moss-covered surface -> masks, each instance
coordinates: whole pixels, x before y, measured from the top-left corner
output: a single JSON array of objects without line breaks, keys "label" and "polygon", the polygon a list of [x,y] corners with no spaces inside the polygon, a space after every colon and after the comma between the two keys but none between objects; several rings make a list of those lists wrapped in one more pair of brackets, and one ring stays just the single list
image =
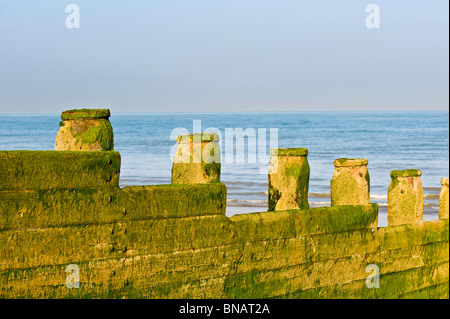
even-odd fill
[{"label": "moss-covered surface", "polygon": [[119,188],[107,189],[96,189],[41,190],[23,191],[4,191],[0,192],[0,230],[15,229],[40,228],[75,225],[82,225],[103,223],[113,221],[122,220],[122,205],[119,204]]},{"label": "moss-covered surface", "polygon": [[100,187],[118,187],[120,167],[120,154],[117,152],[82,152],[60,151],[0,151],[0,190],[14,190],[18,191],[29,190],[60,189],[96,188]]},{"label": "moss-covered surface", "polygon": [[272,156],[307,156],[308,154],[308,149],[304,148],[279,148],[275,149],[271,149],[270,152]]},{"label": "moss-covered surface", "polygon": [[405,170],[394,170],[390,172],[390,174],[391,178],[404,177],[415,177],[423,175],[421,174],[423,173],[419,170],[415,169],[409,169]]},{"label": "moss-covered surface", "polygon": [[179,135],[177,138],[177,143],[183,143],[202,142],[207,142],[218,141],[219,137],[217,133],[213,132],[206,132],[202,133],[198,133]]},{"label": "moss-covered surface", "polygon": [[336,166],[333,177],[330,183],[331,199],[331,205],[364,205],[370,203],[370,176],[366,165],[355,166],[351,165],[350,166],[344,165],[334,165]]},{"label": "moss-covered surface", "polygon": [[80,119],[63,121],[63,124],[58,132],[55,143],[55,150],[61,151],[112,151],[114,148],[114,141],[113,130],[109,120],[100,118],[101,119]]},{"label": "moss-covered surface", "polygon": [[[120,272],[113,272],[110,268],[120,270],[126,267],[114,267],[114,262],[99,262],[83,265],[81,269],[88,277],[81,278],[80,289],[67,289],[64,285],[64,281],[67,276],[62,266],[44,269],[28,270],[29,286],[17,284],[18,288],[13,290],[1,289],[0,295],[36,298],[316,298],[406,298],[417,295],[432,298],[448,298],[448,278],[444,275],[448,268],[448,263],[444,262],[417,268],[407,268],[395,273],[382,274],[380,281],[385,289],[368,289],[365,285],[364,271],[359,269],[357,279],[339,283],[346,275],[335,270],[345,268],[345,260],[335,262],[323,263],[312,265],[296,265],[288,269],[274,269],[264,273],[258,272],[243,273],[229,276],[217,276],[206,270],[206,266],[195,268],[188,272],[163,272],[159,277],[151,276],[147,279],[137,271],[133,275]],[[144,274],[149,267],[142,269],[131,260],[129,268],[141,269]],[[49,278],[50,274],[52,280],[46,285],[42,284],[42,278]],[[206,275],[205,279],[191,279],[201,273]],[[329,275],[320,269],[333,271]],[[412,286],[410,282],[416,282],[417,286]],[[346,274],[352,274],[354,267]]]},{"label": "moss-covered surface", "polygon": [[135,216],[135,219],[162,218],[180,218],[210,215],[225,215],[227,193],[226,186],[222,183],[210,183],[208,184],[186,185],[162,185],[129,187],[122,189],[121,196],[126,209],[129,216]]},{"label": "moss-covered surface", "polygon": [[268,201],[269,211],[301,208],[305,209],[309,208],[308,196],[310,168],[306,156],[281,156],[277,157],[272,155],[271,160],[271,169],[269,170],[268,181]]},{"label": "moss-covered surface", "polygon": [[208,177],[209,175],[210,177],[209,182],[220,182],[221,163],[209,163],[211,164],[206,164],[204,165],[204,169]]},{"label": "moss-covered surface", "polygon": [[[222,184],[138,186],[121,189],[113,181],[120,171],[120,154],[111,152],[0,152],[0,298],[415,298],[449,298],[449,219],[377,228],[378,205],[337,206],[236,215],[230,218],[225,217],[226,187]],[[80,289],[69,289],[64,285],[68,274],[65,270],[68,264],[76,264],[80,269]],[[368,264],[379,265],[381,289],[368,289],[365,285]],[[284,170],[286,176],[299,176],[298,164]],[[399,178],[396,185],[418,185],[415,180]]]},{"label": "moss-covered surface", "polygon": [[[448,279],[444,274],[448,269],[448,262],[443,262],[436,265],[428,265],[423,267],[413,268],[395,273],[388,273],[380,276],[380,289],[367,289],[365,278],[335,285],[324,286],[319,288],[307,289],[300,289],[287,295],[281,296],[283,298],[318,299],[322,298],[335,299],[375,299],[384,298],[388,299],[413,298],[437,299],[442,298],[448,299],[449,292]],[[410,285],[413,281],[417,285]]]},{"label": "moss-covered surface", "polygon": [[[397,298],[403,294],[413,291],[419,288],[425,289],[431,286],[445,283],[448,278],[444,273],[448,268],[448,262],[442,262],[421,267],[414,267],[414,263],[404,263],[401,267],[381,273],[380,280],[380,289],[368,289],[364,283],[368,275],[365,271],[365,266],[371,263],[378,263],[380,254],[369,254],[364,256],[355,256],[309,264],[301,264],[290,267],[274,269],[263,272],[251,272],[227,277],[225,284],[226,297],[231,298],[311,298],[315,299],[326,298]],[[414,281],[417,285],[410,285]]]},{"label": "moss-covered surface", "polygon": [[181,184],[190,185],[208,183],[215,183],[220,182],[220,173],[221,163],[174,163],[172,168],[171,179],[172,184]]},{"label": "moss-covered surface", "polygon": [[388,225],[391,226],[414,223],[418,223],[423,221],[423,189],[421,180],[419,176],[409,177],[398,177],[395,175],[391,180],[388,191]]},{"label": "moss-covered surface", "polygon": [[339,158],[341,159],[336,159],[334,162],[334,166],[337,167],[348,167],[359,166],[368,165],[368,160],[366,159],[346,158]]},{"label": "moss-covered surface", "polygon": [[217,183],[213,184],[191,185],[169,185],[128,187],[121,190],[117,188],[103,190],[103,189],[42,190],[17,192],[13,191],[0,191],[0,230],[51,227],[77,225],[99,224],[103,223],[144,219],[179,218],[212,215],[224,215],[226,205],[226,188],[224,184]]},{"label": "moss-covered surface", "polygon": [[[380,229],[375,232],[366,228],[358,230],[308,234],[304,232],[288,233],[273,232],[266,219],[276,213],[259,213],[263,219],[253,219],[253,226],[267,228],[264,236],[256,236],[239,222],[228,223],[226,217],[198,218],[120,223],[111,225],[85,227],[49,230],[53,245],[45,249],[35,230],[25,231],[8,242],[2,252],[13,251],[24,242],[28,243],[27,248],[20,254],[12,254],[1,262],[13,261],[22,267],[4,268],[0,272],[0,297],[15,298],[25,297],[36,298],[393,298],[422,295],[434,298],[448,297],[448,220],[428,222],[418,225],[405,225]],[[79,289],[67,289],[64,284],[68,274],[64,271],[67,263],[75,263],[79,266],[81,285]],[[366,268],[370,263],[380,266],[380,289],[369,289],[365,286]],[[336,214],[342,210],[342,206],[330,208]],[[66,238],[73,231],[73,242]],[[304,210],[296,212],[307,213],[314,211]],[[1,237],[13,232],[0,233]],[[49,263],[56,260],[62,264]],[[295,214],[295,210],[285,214]],[[287,224],[285,219],[279,224]]]},{"label": "moss-covered surface", "polygon": [[62,112],[61,117],[62,121],[67,120],[88,119],[108,119],[110,116],[110,110],[108,109],[72,109],[74,110],[69,110]]},{"label": "moss-covered surface", "polygon": [[280,192],[277,188],[270,185],[269,184],[268,195],[268,211],[275,211],[276,209],[276,205],[281,197],[281,193]]},{"label": "moss-covered surface", "polygon": [[449,178],[442,178],[441,181],[442,188],[441,189],[439,199],[439,218],[442,219],[448,219],[449,217]]},{"label": "moss-covered surface", "polygon": [[98,126],[91,127],[86,131],[80,134],[73,133],[74,137],[83,144],[93,144],[99,142],[101,147],[103,151],[109,151],[114,149],[114,145],[113,130],[111,125],[109,121],[101,118],[98,122]]},{"label": "moss-covered surface", "polygon": [[[213,183],[220,182],[221,158],[219,143],[214,139],[213,141],[203,142],[178,143],[177,151],[173,163],[171,174],[171,182],[174,184],[192,184]],[[188,135],[184,135],[189,138],[192,134]]]},{"label": "moss-covered surface", "polygon": [[[236,244],[242,245],[248,242],[274,240],[338,232],[344,229],[359,230],[366,229],[372,233],[373,222],[377,219],[375,206],[347,207],[347,214],[341,214],[345,207],[335,208],[280,212],[278,217],[275,213],[263,213],[246,215],[239,215],[229,219],[222,215],[202,216],[186,218],[167,218],[128,220],[111,223],[107,222],[91,225],[80,225],[37,229],[0,231],[0,241],[2,249],[0,253],[0,270],[43,266],[47,264],[73,263],[104,258],[138,256],[144,254],[158,254]],[[51,241],[51,246],[45,245]]]},{"label": "moss-covered surface", "polygon": [[372,205],[348,206],[323,207],[308,209],[302,209],[270,212],[235,215],[229,218],[233,223],[237,224],[244,229],[243,234],[259,240],[273,238],[292,238],[304,235],[331,233],[364,229],[377,229],[378,209],[377,203]]}]

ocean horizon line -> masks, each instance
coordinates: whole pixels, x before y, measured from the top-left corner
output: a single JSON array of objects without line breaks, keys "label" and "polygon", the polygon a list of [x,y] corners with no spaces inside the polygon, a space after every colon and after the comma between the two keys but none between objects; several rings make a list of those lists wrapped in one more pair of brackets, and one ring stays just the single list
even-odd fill
[{"label": "ocean horizon line", "polygon": [[[123,112],[122,111],[114,112],[114,114],[119,115],[153,114],[262,114],[292,114],[309,113],[307,114],[316,113],[346,113],[357,114],[380,113],[388,113],[392,114],[399,113],[449,113],[449,109],[443,110],[430,109],[426,110],[357,110],[325,111],[311,111],[307,110],[297,111],[211,111],[205,112],[199,111],[185,112],[171,111],[173,112],[159,111],[143,112],[139,111]],[[0,112],[0,116],[5,115],[52,115],[59,114],[63,111],[57,112]],[[113,110],[109,108],[111,111]]]}]

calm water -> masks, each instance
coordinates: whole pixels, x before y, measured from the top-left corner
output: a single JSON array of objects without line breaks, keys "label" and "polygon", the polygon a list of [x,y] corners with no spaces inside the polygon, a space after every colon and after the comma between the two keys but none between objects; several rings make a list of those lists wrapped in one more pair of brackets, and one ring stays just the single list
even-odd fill
[{"label": "calm water", "polygon": [[[116,150],[122,155],[121,186],[159,184],[170,183],[171,163],[170,151],[175,142],[170,136],[173,129],[184,128],[192,133],[194,120],[201,120],[202,130],[213,127],[219,129],[224,137],[226,128],[253,128],[257,133],[259,128],[267,128],[267,138],[266,155],[269,149],[269,128],[278,128],[278,147],[304,147],[309,149],[308,160],[311,168],[310,185],[310,206],[330,205],[329,186],[334,170],[333,162],[335,158],[347,157],[368,158],[371,181],[371,200],[380,204],[381,211],[386,211],[387,191],[390,180],[389,171],[396,169],[418,168],[423,172],[422,181],[424,186],[426,219],[436,218],[441,178],[449,176],[449,112],[410,112],[394,113],[368,112],[364,113],[342,112],[320,112],[315,113],[216,113],[212,114],[180,113],[125,114],[113,113],[110,119],[114,129]],[[59,114],[46,115],[0,115],[0,150],[52,150],[60,121]],[[243,212],[243,207],[249,207],[247,211],[263,211],[267,209],[267,164],[231,164],[223,163],[221,179],[227,185],[228,191],[227,215]]]}]

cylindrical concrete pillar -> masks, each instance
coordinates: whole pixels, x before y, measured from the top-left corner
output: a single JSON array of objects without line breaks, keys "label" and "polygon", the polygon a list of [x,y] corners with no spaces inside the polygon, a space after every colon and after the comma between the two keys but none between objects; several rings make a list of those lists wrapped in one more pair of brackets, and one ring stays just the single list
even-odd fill
[{"label": "cylindrical concrete pillar", "polygon": [[441,189],[439,200],[439,219],[448,219],[449,217],[449,178],[442,178],[441,181],[442,188]]},{"label": "cylindrical concrete pillar", "polygon": [[308,152],[307,148],[279,148],[277,149],[271,149],[271,155],[268,178],[268,201],[269,211],[285,210],[292,209],[309,209],[308,196],[310,169],[307,158]]},{"label": "cylindrical concrete pillar", "polygon": [[335,171],[330,184],[331,194],[331,205],[364,205],[370,203],[370,179],[367,167],[368,161],[367,159],[352,159],[343,158],[334,160]]},{"label": "cylindrical concrete pillar", "polygon": [[218,142],[219,138],[216,133],[196,133],[194,134],[187,134],[178,136],[177,141],[177,148],[172,167],[172,184],[197,184],[213,182],[220,182],[221,159],[220,150]]},{"label": "cylindrical concrete pillar", "polygon": [[391,182],[388,191],[388,225],[393,226],[403,224],[409,224],[421,222],[423,221],[423,191],[421,179],[422,172],[420,170],[412,169],[406,170],[397,170],[391,171]]},{"label": "cylindrical concrete pillar", "polygon": [[62,151],[112,151],[114,148],[113,129],[109,121],[110,113],[110,109],[80,109],[78,110],[72,110],[64,111],[61,116],[60,128],[56,137],[55,146],[55,150]]}]

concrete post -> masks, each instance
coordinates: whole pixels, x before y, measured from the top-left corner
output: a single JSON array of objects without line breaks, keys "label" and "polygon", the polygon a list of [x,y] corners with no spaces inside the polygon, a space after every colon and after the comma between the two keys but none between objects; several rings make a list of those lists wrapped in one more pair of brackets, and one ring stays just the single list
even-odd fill
[{"label": "concrete post", "polygon": [[310,169],[307,158],[308,150],[304,148],[279,148],[277,149],[271,149],[271,155],[268,178],[268,201],[269,211],[285,210],[292,209],[309,209],[308,194]]},{"label": "concrete post", "polygon": [[60,151],[112,151],[114,148],[113,129],[109,121],[110,113],[110,109],[81,109],[79,110],[72,110],[64,111],[61,115],[60,129],[57,134],[55,144],[55,150]]},{"label": "concrete post", "polygon": [[219,138],[216,133],[196,133],[194,134],[187,134],[178,136],[177,141],[177,150],[173,161],[172,172],[172,184],[197,184],[213,182],[219,182],[220,180],[221,159],[220,150],[218,142]]},{"label": "concrete post", "polygon": [[393,226],[403,224],[408,224],[423,222],[423,192],[422,183],[420,177],[422,174],[421,170],[411,169],[406,170],[399,170],[391,171],[391,181],[388,192],[388,225]]},{"label": "concrete post", "polygon": [[349,159],[343,158],[341,159],[336,159],[334,162],[335,169],[333,177],[330,184],[331,192],[331,205],[364,205],[370,203],[370,179],[367,167],[368,161],[367,159]]},{"label": "concrete post", "polygon": [[442,178],[441,181],[442,188],[441,189],[439,200],[439,219],[448,219],[449,217],[449,178]]}]

